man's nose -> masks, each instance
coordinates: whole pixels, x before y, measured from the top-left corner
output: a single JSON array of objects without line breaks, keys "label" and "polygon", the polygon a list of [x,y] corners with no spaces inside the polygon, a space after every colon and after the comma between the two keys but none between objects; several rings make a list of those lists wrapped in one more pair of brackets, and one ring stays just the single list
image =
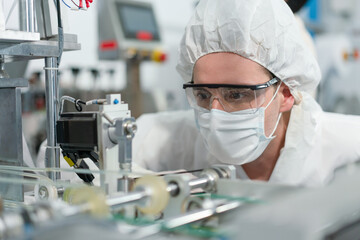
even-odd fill
[{"label": "man's nose", "polygon": [[225,111],[224,107],[223,106],[218,98],[213,98],[211,104],[211,109],[215,109]]}]

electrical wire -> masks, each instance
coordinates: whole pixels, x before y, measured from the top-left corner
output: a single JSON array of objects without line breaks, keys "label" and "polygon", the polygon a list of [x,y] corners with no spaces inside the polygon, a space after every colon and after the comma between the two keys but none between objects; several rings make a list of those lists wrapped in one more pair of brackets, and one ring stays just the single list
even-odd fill
[{"label": "electrical wire", "polygon": [[77,111],[81,112],[82,110],[82,106],[79,104],[85,105],[87,104],[83,101],[79,99],[76,99],[72,97],[68,96],[62,96],[60,99],[60,109],[59,114],[60,116],[63,112],[64,102],[66,100],[71,102],[75,104],[75,107]]},{"label": "electrical wire", "polygon": [[71,0],[74,5],[79,8],[81,7],[73,1],[75,0]]},{"label": "electrical wire", "polygon": [[62,0],[63,4],[67,6],[67,7],[71,9],[71,7],[63,0]]}]

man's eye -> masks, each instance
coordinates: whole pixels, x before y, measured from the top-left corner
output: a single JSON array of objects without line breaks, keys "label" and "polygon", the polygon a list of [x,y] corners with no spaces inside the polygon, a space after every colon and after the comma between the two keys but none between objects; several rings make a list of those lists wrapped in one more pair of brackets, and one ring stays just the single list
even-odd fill
[{"label": "man's eye", "polygon": [[232,99],[236,100],[241,98],[244,97],[244,94],[237,92],[233,92],[229,94],[229,98]]},{"label": "man's eye", "polygon": [[229,91],[228,93],[227,91],[226,98],[229,101],[237,101],[244,98],[245,96],[244,92],[238,91]]},{"label": "man's eye", "polygon": [[195,90],[194,93],[194,97],[195,95],[196,99],[201,100],[206,100],[210,98],[211,96],[212,95],[208,92],[203,90]]}]

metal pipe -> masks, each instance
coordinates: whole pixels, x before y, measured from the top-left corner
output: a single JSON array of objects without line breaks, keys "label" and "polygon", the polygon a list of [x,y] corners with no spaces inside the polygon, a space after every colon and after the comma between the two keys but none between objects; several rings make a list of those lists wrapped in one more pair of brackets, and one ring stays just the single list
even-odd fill
[{"label": "metal pipe", "polygon": [[179,194],[180,190],[178,184],[177,184],[173,182],[169,182],[167,187],[166,189],[170,194],[171,196],[175,196]]},{"label": "metal pipe", "polygon": [[169,229],[175,228],[181,226],[204,219],[210,217],[215,214],[219,214],[222,213],[238,208],[241,204],[241,202],[235,201],[231,201],[233,202],[223,203],[219,204],[212,208],[211,208],[190,212],[181,216],[170,219],[165,221],[163,225],[165,227]]},{"label": "metal pipe", "polygon": [[[57,58],[53,57],[46,57],[45,60],[45,72],[46,92],[45,90],[46,100],[47,122],[46,121],[47,137],[47,146],[45,160],[45,166],[49,168],[60,168],[60,154],[56,139],[56,122],[58,119],[58,79]],[[48,172],[48,177],[53,180],[60,179],[60,172]]]},{"label": "metal pipe", "polygon": [[20,31],[27,31],[27,20],[28,16],[27,11],[27,0],[19,0],[19,15],[20,27]]},{"label": "metal pipe", "polygon": [[216,214],[220,214],[229,211],[233,210],[241,206],[242,202],[232,201],[230,202],[222,202],[218,203],[213,207],[200,210],[192,211],[179,216],[173,217],[175,218],[165,219],[161,224],[161,222],[139,228],[136,233],[133,234],[134,239],[140,239],[147,238],[151,236],[160,232],[162,228],[171,229],[178,227],[191,223],[208,218]]},{"label": "metal pipe", "polygon": [[150,195],[144,190],[145,191],[136,191],[129,193],[126,194],[126,195],[113,198],[110,198],[106,200],[106,204],[111,207],[114,208],[115,208],[121,205],[142,200]]},{"label": "metal pipe", "polygon": [[200,188],[205,188],[208,184],[210,180],[209,178],[205,177],[201,178],[193,179],[189,181],[189,185],[191,189]]},{"label": "metal pipe", "polygon": [[34,9],[34,0],[26,0],[26,5],[27,27],[27,31],[30,32],[34,32],[35,30],[35,26]]}]

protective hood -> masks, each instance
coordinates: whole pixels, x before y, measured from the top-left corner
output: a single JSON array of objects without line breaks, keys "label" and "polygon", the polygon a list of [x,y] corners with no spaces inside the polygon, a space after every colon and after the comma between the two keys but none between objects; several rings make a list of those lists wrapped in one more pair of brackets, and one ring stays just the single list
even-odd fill
[{"label": "protective hood", "polygon": [[295,98],[298,98],[297,91],[306,91],[310,92],[315,89],[320,80],[320,69],[313,55],[305,44],[292,12],[284,0],[202,0],[198,5],[186,29],[180,45],[180,54],[177,69],[186,82],[191,81],[195,64],[198,59],[205,55],[216,52],[232,52],[254,61],[258,63],[267,69],[275,75],[289,87]]}]

